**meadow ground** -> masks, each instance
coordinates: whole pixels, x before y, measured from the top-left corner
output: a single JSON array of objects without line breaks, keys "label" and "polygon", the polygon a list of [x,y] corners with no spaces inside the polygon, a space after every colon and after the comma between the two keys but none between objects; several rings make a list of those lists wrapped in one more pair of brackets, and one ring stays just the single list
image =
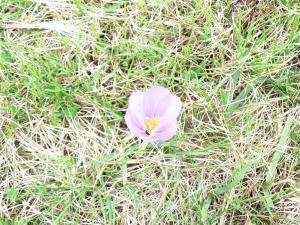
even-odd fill
[{"label": "meadow ground", "polygon": [[[299,224],[300,218],[300,69],[300,4],[298,0],[134,0],[0,0],[0,224],[167,224],[171,225],[196,224]],[[158,144],[147,144],[131,135],[125,124],[124,115],[128,105],[128,98],[133,91],[145,89],[155,85],[167,87],[182,99],[183,108],[179,118],[178,134],[170,141]]]}]

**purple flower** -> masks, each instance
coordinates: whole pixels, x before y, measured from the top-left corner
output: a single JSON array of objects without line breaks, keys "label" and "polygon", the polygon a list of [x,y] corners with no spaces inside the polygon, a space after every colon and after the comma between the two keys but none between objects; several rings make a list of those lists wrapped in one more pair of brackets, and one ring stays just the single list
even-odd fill
[{"label": "purple flower", "polygon": [[132,93],[129,99],[129,106],[126,113],[125,117],[126,123],[129,129],[138,137],[145,141],[154,142],[160,142],[168,140],[172,138],[175,134],[177,130],[177,122],[176,120],[180,112],[182,104],[178,96],[172,95],[168,89],[161,87],[153,87],[144,92],[139,91]]}]

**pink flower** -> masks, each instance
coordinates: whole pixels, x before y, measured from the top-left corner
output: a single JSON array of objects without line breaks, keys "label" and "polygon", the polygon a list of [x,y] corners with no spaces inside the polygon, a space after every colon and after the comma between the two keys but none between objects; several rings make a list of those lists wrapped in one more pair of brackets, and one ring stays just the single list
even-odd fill
[{"label": "pink flower", "polygon": [[172,138],[175,134],[177,130],[177,122],[176,120],[180,112],[182,104],[179,98],[171,93],[168,89],[161,87],[153,87],[144,92],[139,91],[132,93],[129,99],[129,106],[126,113],[125,118],[126,124],[133,134],[145,141],[154,142],[160,142],[168,140]]}]

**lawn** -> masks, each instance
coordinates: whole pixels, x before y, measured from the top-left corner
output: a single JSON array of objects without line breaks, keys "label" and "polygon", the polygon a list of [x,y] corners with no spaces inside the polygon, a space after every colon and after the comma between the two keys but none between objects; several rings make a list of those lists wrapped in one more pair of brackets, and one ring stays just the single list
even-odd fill
[{"label": "lawn", "polygon": [[[300,6],[299,0],[59,0],[0,0],[0,225],[39,224],[65,224],[198,225],[271,225],[298,225],[300,220]],[[128,105],[129,96],[136,91],[144,91],[153,86],[161,86],[167,88],[181,99],[182,107],[178,120],[178,131],[172,139],[159,143],[145,142],[134,136],[127,126],[124,118]]]}]

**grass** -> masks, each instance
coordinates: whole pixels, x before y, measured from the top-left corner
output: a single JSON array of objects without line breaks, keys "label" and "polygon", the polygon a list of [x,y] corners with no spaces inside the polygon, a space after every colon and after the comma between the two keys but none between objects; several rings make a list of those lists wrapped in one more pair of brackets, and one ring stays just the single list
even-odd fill
[{"label": "grass", "polygon": [[[104,1],[88,0],[0,0],[0,219],[0,224],[243,224],[299,224],[300,218],[300,46],[300,4],[295,0],[246,1],[166,0]],[[172,140],[157,145],[144,143],[131,134],[125,124],[124,115],[128,105],[128,97],[134,90],[143,90],[154,85],[165,86],[180,97],[184,105],[180,116],[178,133]]]}]

